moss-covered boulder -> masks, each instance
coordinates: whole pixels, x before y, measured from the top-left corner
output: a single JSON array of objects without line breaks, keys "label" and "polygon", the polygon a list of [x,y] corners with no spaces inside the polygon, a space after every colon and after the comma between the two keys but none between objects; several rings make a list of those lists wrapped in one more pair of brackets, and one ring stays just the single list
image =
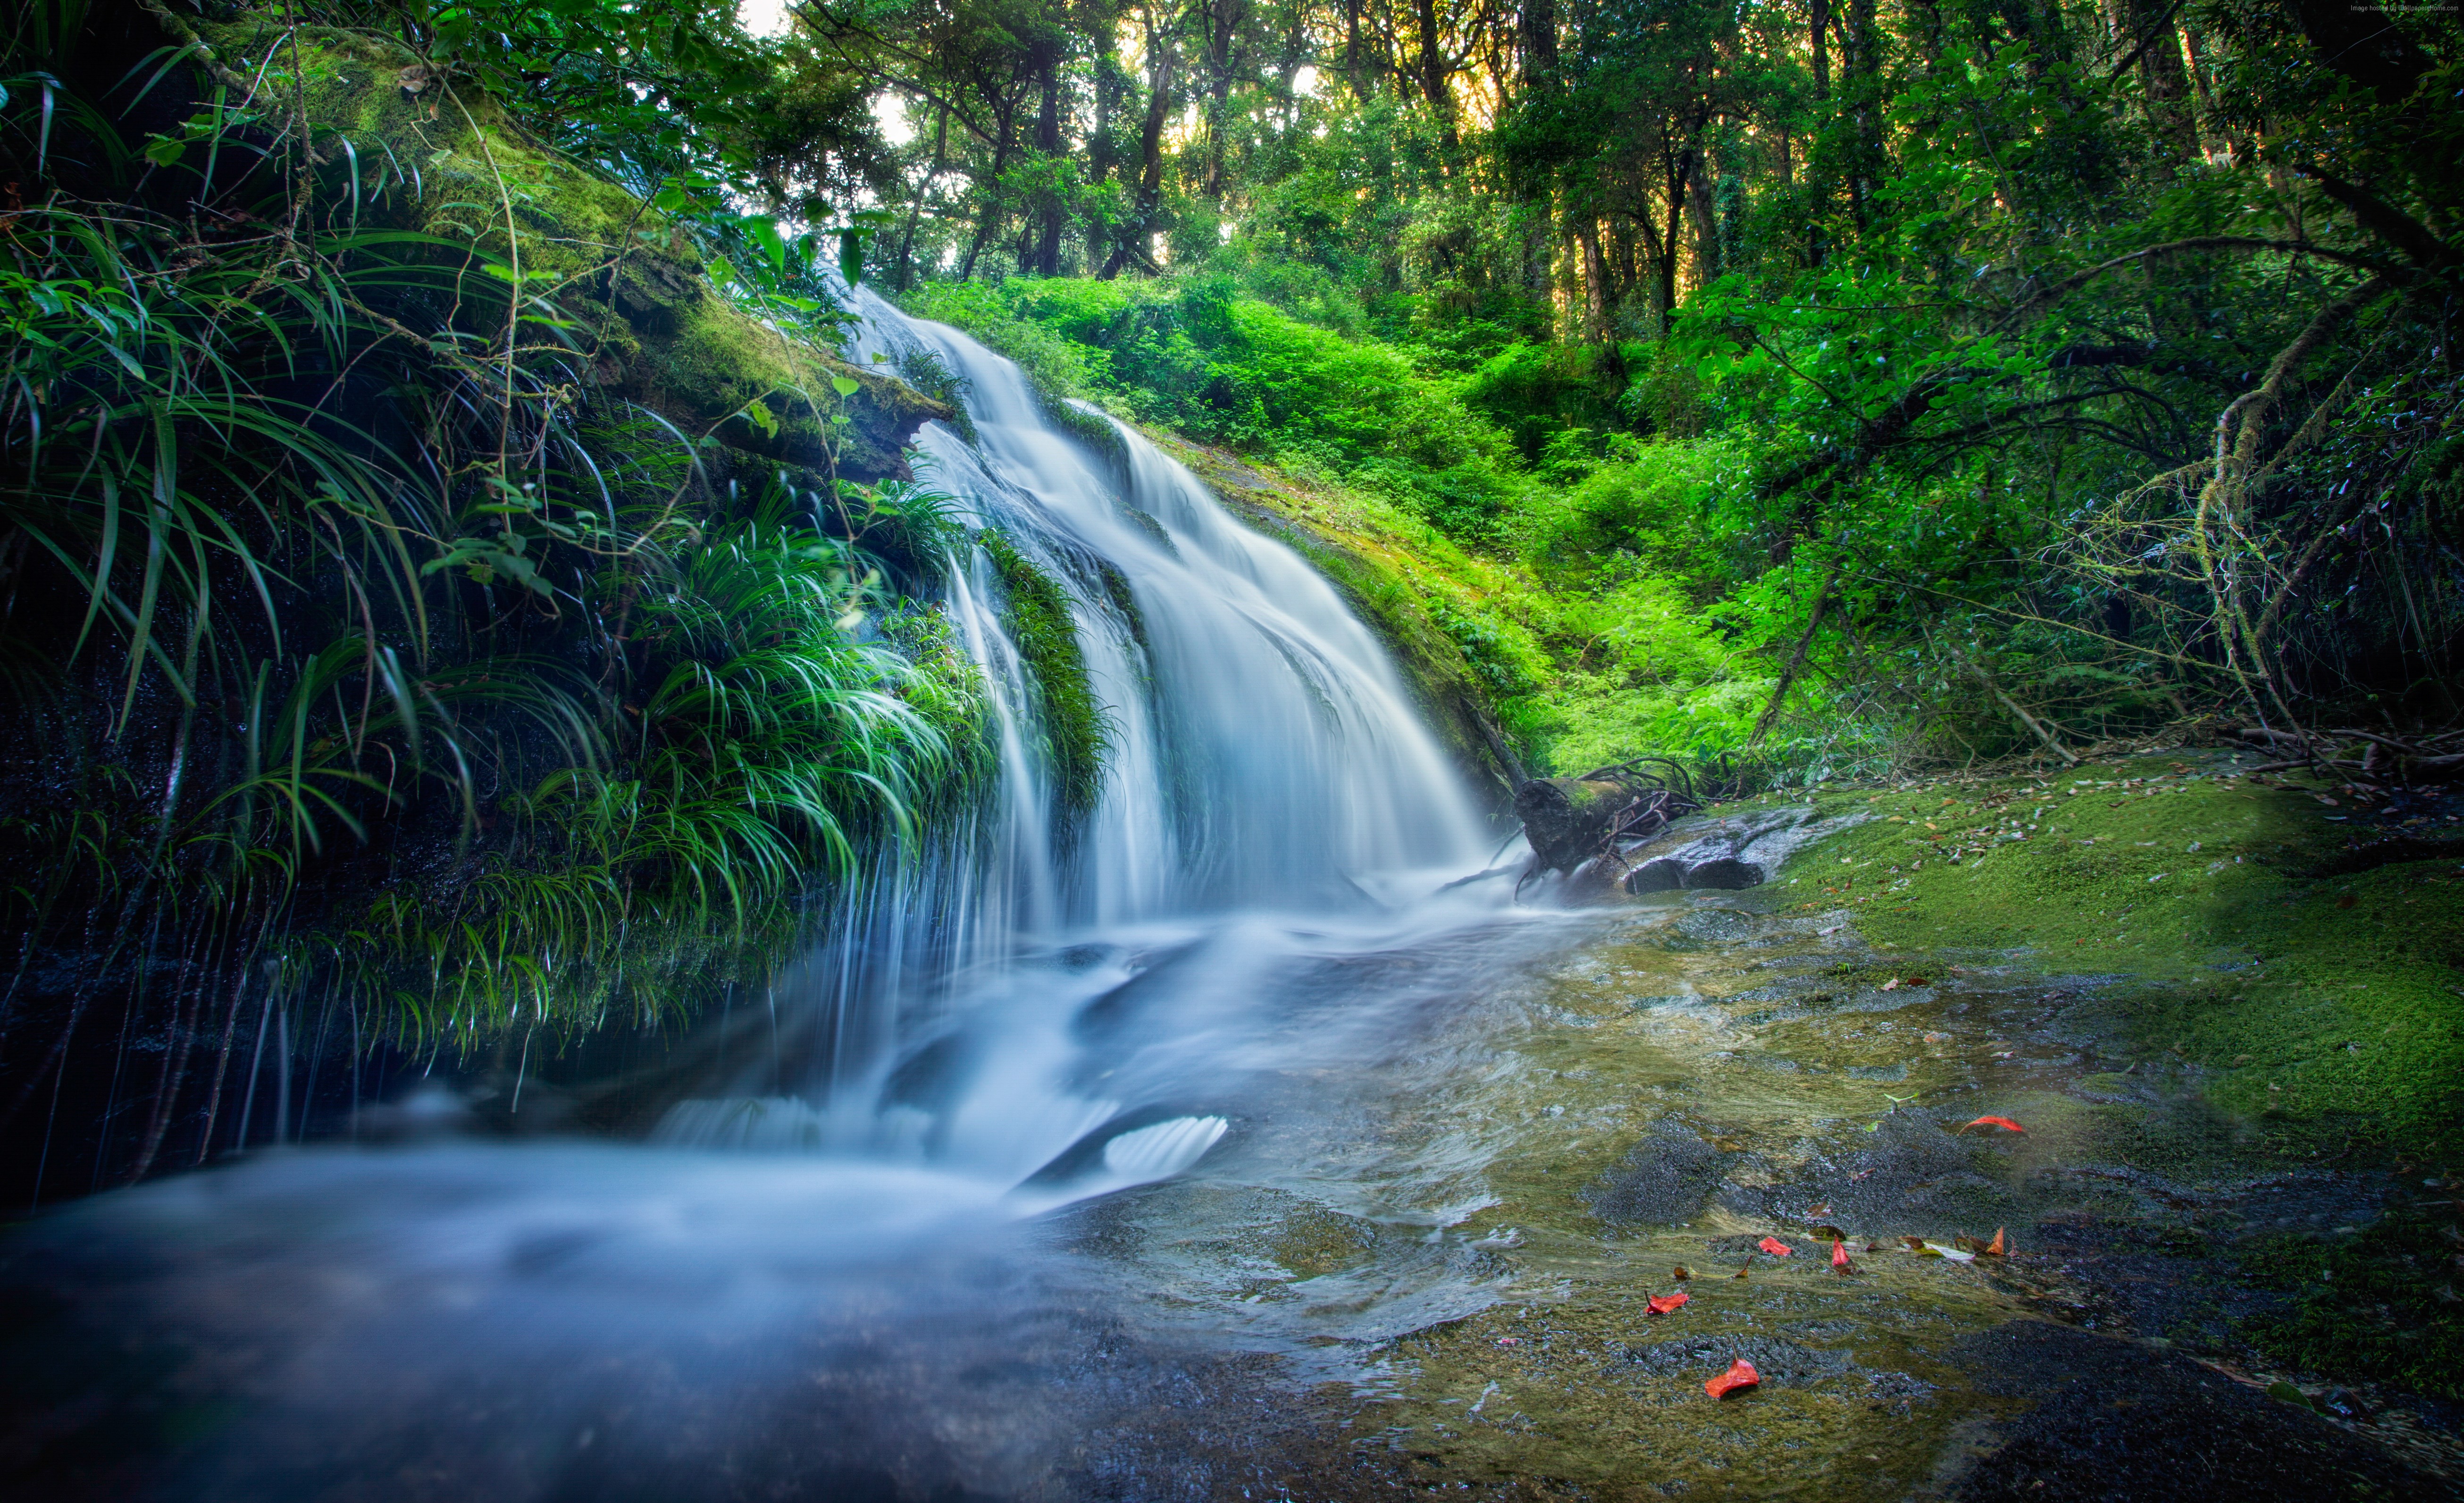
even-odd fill
[{"label": "moss-covered boulder", "polygon": [[[322,166],[320,190],[363,206],[363,222],[432,238],[436,255],[463,254],[472,288],[500,309],[504,281],[516,278],[526,299],[523,340],[538,339],[552,322],[582,359],[577,367],[604,388],[651,409],[694,440],[708,438],[756,456],[864,480],[907,476],[901,454],[922,422],[954,416],[951,408],[887,375],[849,364],[720,290],[700,249],[683,227],[623,187],[528,137],[490,97],[436,73],[401,42],[369,33],[300,25],[282,45],[287,60],[296,40],[305,105]],[[278,35],[273,17],[198,23],[196,33],[219,58],[258,56]],[[840,399],[833,380],[854,382],[854,392]]]}]

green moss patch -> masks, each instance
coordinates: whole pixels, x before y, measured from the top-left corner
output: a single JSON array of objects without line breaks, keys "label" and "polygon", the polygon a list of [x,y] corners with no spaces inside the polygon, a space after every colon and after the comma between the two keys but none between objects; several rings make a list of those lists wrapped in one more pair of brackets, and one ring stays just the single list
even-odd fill
[{"label": "green moss patch", "polygon": [[[2205,756],[2097,764],[2051,774],[1911,785],[1825,799],[1826,812],[1863,811],[1872,818],[1800,853],[1781,879],[1781,895],[1795,910],[1846,909],[1863,934],[1911,974],[1965,961],[2094,978],[2084,1014],[2099,1031],[2194,1067],[2210,1102],[2296,1140],[2405,1143],[2423,1151],[2464,1144],[2464,843],[2433,856],[2455,816],[2416,801],[2380,824],[2346,792],[2251,780],[2224,759]],[[2402,844],[2375,847],[2374,836],[2402,834]],[[2411,857],[2352,871],[2388,853]]]},{"label": "green moss patch", "polygon": [[1103,762],[1111,743],[1111,727],[1105,708],[1095,696],[1077,637],[1068,599],[1059,583],[1034,564],[999,532],[986,530],[978,539],[993,564],[1007,596],[1006,625],[1037,695],[1039,718],[1063,807],[1072,813],[1091,808],[1099,793]]},{"label": "green moss patch", "polygon": [[2368,1381],[2448,1400],[2464,1400],[2464,1303],[2457,1300],[2453,1223],[2409,1213],[2390,1216],[2352,1235],[2332,1239],[2278,1235],[2253,1239],[2236,1249],[2237,1271],[2249,1281],[2296,1295],[2291,1309],[2242,1322],[2242,1334],[2271,1357],[2304,1371],[2350,1381]]}]

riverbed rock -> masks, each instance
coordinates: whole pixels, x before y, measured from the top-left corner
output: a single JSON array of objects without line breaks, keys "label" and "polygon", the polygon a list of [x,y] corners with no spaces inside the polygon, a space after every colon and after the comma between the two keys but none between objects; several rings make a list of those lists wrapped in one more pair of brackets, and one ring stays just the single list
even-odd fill
[{"label": "riverbed rock", "polygon": [[1679,821],[1659,845],[1672,839],[1681,843],[1653,854],[1650,847],[1642,848],[1647,857],[1635,865],[1622,883],[1625,892],[1636,895],[1673,890],[1742,890],[1767,882],[1789,853],[1804,843],[1802,833],[1815,817],[1810,806],[1786,806],[1717,818]]},{"label": "riverbed rock", "polygon": [[1703,1209],[1723,1181],[1730,1156],[1682,1126],[1665,1122],[1656,1124],[1625,1159],[1579,1195],[1600,1219],[1613,1227],[1677,1225],[1691,1219]]},{"label": "riverbed rock", "polygon": [[2008,1187],[1993,1177],[1997,1153],[1991,1142],[1951,1133],[1929,1113],[1903,1104],[1882,1116],[1865,1144],[1837,1159],[1819,1155],[1806,1166],[1799,1184],[1774,1202],[1798,1204],[1806,1215],[1815,1203],[1828,1206],[1821,1218],[1856,1236],[1940,1235],[1964,1229],[1980,1233],[2015,1216],[2017,1205]]}]

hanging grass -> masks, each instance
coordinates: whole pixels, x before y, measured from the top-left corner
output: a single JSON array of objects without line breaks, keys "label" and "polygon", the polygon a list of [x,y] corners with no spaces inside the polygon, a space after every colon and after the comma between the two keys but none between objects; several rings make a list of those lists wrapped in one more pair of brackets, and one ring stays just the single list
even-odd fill
[{"label": "hanging grass", "polygon": [[[69,95],[55,53],[81,23],[58,9],[1,39],[0,172],[33,201],[0,212],[0,773],[1,1135],[129,1035],[167,1039],[160,1074],[134,1086],[142,1130],[96,1148],[98,1174],[129,1175],[234,1140],[216,1110],[248,1030],[297,997],[337,1001],[357,1041],[419,1048],[682,1015],[733,982],[761,979],[798,940],[803,899],[981,787],[981,694],[929,608],[898,594],[928,588],[957,536],[946,498],[896,478],[900,437],[941,407],[828,352],[839,316],[789,258],[764,269],[735,241],[526,139],[485,96],[403,70],[400,43],[336,30],[202,25],[105,102]],[[133,98],[186,123],[132,143],[120,130]]]}]

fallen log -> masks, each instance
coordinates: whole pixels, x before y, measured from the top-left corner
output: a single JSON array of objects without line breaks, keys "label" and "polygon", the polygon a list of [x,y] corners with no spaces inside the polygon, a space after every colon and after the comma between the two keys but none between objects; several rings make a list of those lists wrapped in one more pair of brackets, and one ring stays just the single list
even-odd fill
[{"label": "fallen log", "polygon": [[1517,790],[1515,807],[1535,855],[1529,875],[1541,875],[1553,871],[1569,872],[1599,853],[1638,801],[1638,793],[1622,782],[1566,778],[1528,781]]}]

